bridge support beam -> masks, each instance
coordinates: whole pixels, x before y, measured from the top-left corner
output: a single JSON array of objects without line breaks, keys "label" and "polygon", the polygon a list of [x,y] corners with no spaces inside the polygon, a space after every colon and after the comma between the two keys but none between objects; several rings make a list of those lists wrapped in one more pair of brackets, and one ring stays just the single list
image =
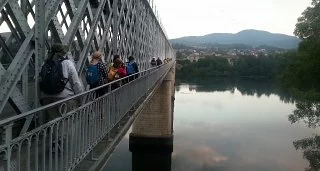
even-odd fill
[{"label": "bridge support beam", "polygon": [[171,170],[171,154],[173,150],[173,109],[174,91],[175,73],[175,69],[172,67],[168,74],[154,94],[152,98],[138,117],[134,122],[132,127],[132,131],[130,134],[129,148],[132,153],[132,167],[133,171],[144,170]]}]

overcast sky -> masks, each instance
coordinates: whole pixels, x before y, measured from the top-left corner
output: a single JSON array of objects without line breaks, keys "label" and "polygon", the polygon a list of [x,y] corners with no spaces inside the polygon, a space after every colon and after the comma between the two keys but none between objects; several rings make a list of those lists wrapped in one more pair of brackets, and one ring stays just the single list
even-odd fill
[{"label": "overcast sky", "polygon": [[311,0],[154,0],[154,4],[155,4],[169,38],[171,39],[186,36],[195,36],[213,33],[236,33],[245,29],[252,29],[263,30],[275,33],[281,33],[289,35],[293,35],[293,33],[297,19],[306,8],[311,5]]},{"label": "overcast sky", "polygon": [[[281,33],[289,35],[293,35],[293,33],[297,19],[306,8],[311,5],[311,0],[153,0],[159,13],[167,34],[170,39],[186,36],[196,36],[214,33],[236,33],[245,29],[252,29],[263,30],[275,33]],[[0,27],[0,32],[7,32],[9,30],[6,24],[2,24]],[[28,19],[31,21],[31,14]]]}]

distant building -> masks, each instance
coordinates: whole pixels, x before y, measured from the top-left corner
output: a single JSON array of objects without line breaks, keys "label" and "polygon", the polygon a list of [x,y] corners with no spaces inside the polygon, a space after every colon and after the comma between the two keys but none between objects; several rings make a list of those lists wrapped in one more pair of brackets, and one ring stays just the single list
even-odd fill
[{"label": "distant building", "polygon": [[234,56],[227,56],[229,57],[225,57],[227,58],[228,62],[231,66],[233,66],[238,57]]},{"label": "distant building", "polygon": [[234,56],[236,56],[236,53],[234,49],[233,50],[229,50],[227,53],[227,55]]},{"label": "distant building", "polygon": [[194,53],[190,55],[187,57],[188,60],[192,62],[196,62],[200,59],[203,59],[205,57],[200,57],[200,54],[198,53]]}]

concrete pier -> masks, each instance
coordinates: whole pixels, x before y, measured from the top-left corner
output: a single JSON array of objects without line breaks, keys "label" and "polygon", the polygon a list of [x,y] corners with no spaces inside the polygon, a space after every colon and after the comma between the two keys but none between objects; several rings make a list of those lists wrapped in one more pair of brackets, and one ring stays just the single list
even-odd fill
[{"label": "concrete pier", "polygon": [[175,68],[171,68],[167,75],[161,84],[155,92],[153,96],[146,106],[145,108],[134,122],[132,126],[132,131],[130,134],[129,148],[132,153],[132,160],[133,171],[138,170],[171,170],[171,154],[173,150],[173,109],[174,95],[175,73]]}]

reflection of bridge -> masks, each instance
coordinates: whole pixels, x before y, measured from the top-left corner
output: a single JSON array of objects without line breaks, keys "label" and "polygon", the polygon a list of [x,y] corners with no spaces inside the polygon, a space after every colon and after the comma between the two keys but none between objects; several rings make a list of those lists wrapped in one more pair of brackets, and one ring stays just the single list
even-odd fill
[{"label": "reflection of bridge", "polygon": [[[9,31],[0,35],[0,170],[97,170],[109,156],[125,132],[135,120],[130,138],[130,150],[134,152],[138,150],[150,151],[165,150],[169,154],[172,150],[172,113],[174,90],[174,75],[175,55],[156,13],[147,0],[136,1],[131,0],[17,0],[0,0],[0,29]],[[89,55],[95,50],[101,50],[105,55],[104,61],[110,62],[113,54],[119,54],[123,57],[134,55],[141,71],[138,78],[100,97],[95,97],[95,89],[45,106],[39,106],[40,95],[38,83],[39,78],[38,74],[51,44],[56,42],[68,45],[70,52],[69,57],[73,59],[79,74],[85,84],[84,74]],[[152,56],[172,59],[167,63],[156,68],[150,68],[149,61]],[[44,116],[55,109],[62,117],[47,122],[44,121]]]}]

